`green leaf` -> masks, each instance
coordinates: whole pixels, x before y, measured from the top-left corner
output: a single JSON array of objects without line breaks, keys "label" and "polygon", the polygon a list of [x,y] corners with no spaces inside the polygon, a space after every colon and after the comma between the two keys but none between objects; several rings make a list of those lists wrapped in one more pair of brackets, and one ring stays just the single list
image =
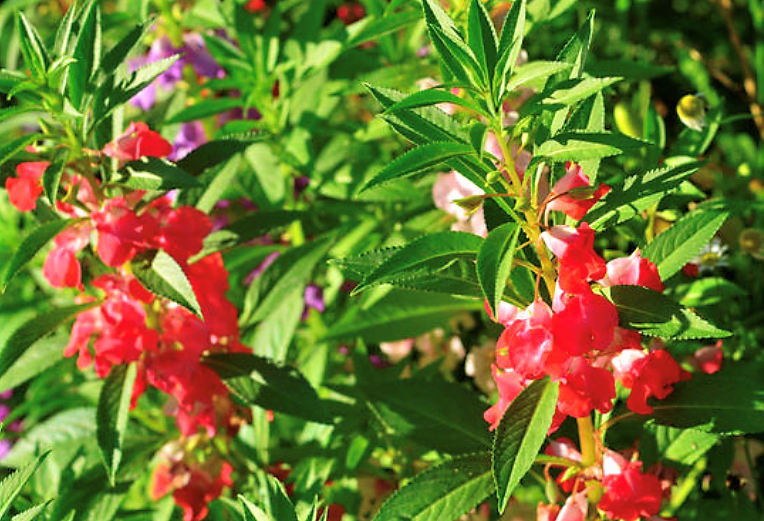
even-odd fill
[{"label": "green leaf", "polygon": [[111,485],[115,486],[117,472],[121,463],[125,432],[127,427],[133,387],[137,373],[137,367],[135,363],[114,366],[105,380],[99,397],[96,414],[97,434],[98,445],[102,456]]},{"label": "green leaf", "polygon": [[544,142],[536,148],[534,156],[545,159],[550,162],[577,161],[588,159],[597,159],[621,154],[648,146],[648,142],[622,135],[606,132],[593,132],[571,131],[557,134],[554,138]]},{"label": "green leaf", "polygon": [[157,250],[135,257],[132,262],[133,274],[140,283],[153,293],[177,303],[187,309],[198,317],[203,319],[202,312],[191,284],[179,264],[168,254],[162,250]]},{"label": "green leaf", "polygon": [[483,302],[435,294],[397,290],[391,292],[378,302],[366,309],[355,307],[351,308],[336,322],[329,329],[323,339],[350,339],[361,337],[371,342],[394,341],[414,337],[443,325],[452,318],[466,311],[481,309]]},{"label": "green leaf", "polygon": [[129,188],[144,190],[169,190],[177,188],[191,188],[201,186],[198,180],[171,162],[153,157],[144,157],[137,160],[129,162],[121,169],[114,182]]},{"label": "green leaf", "polygon": [[495,489],[491,474],[488,470],[490,463],[489,455],[485,453],[458,456],[444,461],[418,474],[406,485],[390,497],[382,506],[373,521],[397,521],[405,519],[411,521],[442,521],[446,519],[456,519],[467,513],[491,495]]},{"label": "green leaf", "polygon": [[119,66],[123,64],[130,53],[146,34],[151,30],[155,23],[153,18],[145,22],[135,25],[131,31],[126,35],[104,55],[100,70],[101,74],[108,75],[115,71]]},{"label": "green leaf", "polygon": [[710,211],[699,210],[689,213],[655,238],[652,242],[643,248],[641,255],[656,264],[661,279],[665,281],[680,270],[688,262],[693,259],[712,238],[730,214],[728,212]]},{"label": "green leaf", "polygon": [[315,390],[300,372],[293,367],[278,365],[263,357],[241,353],[212,354],[204,358],[203,362],[217,372],[233,392],[247,403],[298,417],[310,421],[332,424],[332,419]]},{"label": "green leaf", "polygon": [[437,165],[453,158],[466,155],[476,155],[471,145],[449,142],[433,142],[414,148],[396,159],[386,166],[364,185],[360,192],[365,191],[375,186],[400,178],[408,176],[420,171]]},{"label": "green leaf", "polygon": [[230,188],[240,170],[242,159],[242,155],[235,155],[228,158],[226,162],[206,172],[199,178],[200,182],[203,186],[199,188],[183,190],[179,197],[179,202],[186,205],[193,206],[205,213],[210,213],[216,204]]},{"label": "green leaf", "polygon": [[11,389],[16,387],[30,379],[36,376],[57,363],[63,358],[63,351],[68,341],[68,336],[54,335],[54,336],[42,339],[32,344],[4,374],[0,378],[0,389]]},{"label": "green leaf", "polygon": [[558,55],[557,61],[571,63],[573,67],[570,72],[570,76],[557,75],[557,81],[567,78],[582,78],[587,56],[594,29],[594,22],[595,12],[592,10],[584,23],[576,34],[568,40],[563,48]]},{"label": "green leaf", "polygon": [[646,430],[651,433],[655,440],[656,447],[659,457],[658,461],[669,461],[689,466],[695,464],[709,450],[718,442],[719,436],[715,434],[692,429],[679,429],[658,425],[647,425]]},{"label": "green leaf", "polygon": [[70,99],[76,108],[81,109],[84,94],[89,90],[89,83],[100,67],[101,45],[101,15],[99,2],[91,1],[82,9],[79,19],[79,29],[73,55],[76,61],[70,66],[69,83]]},{"label": "green leaf", "polygon": [[68,49],[71,37],[73,24],[75,17],[76,9],[68,9],[57,29],[54,46],[54,56],[60,56],[68,54]]},{"label": "green leaf", "polygon": [[0,484],[0,519],[4,519],[11,507],[14,501],[29,480],[49,454],[48,450],[35,458],[35,460],[4,478]]},{"label": "green leaf", "polygon": [[538,94],[523,107],[522,114],[524,116],[538,113],[545,110],[558,111],[590,97],[622,79],[617,77],[599,78],[587,77],[589,78],[567,80],[556,84],[551,88]]},{"label": "green leaf", "polygon": [[483,417],[485,405],[476,394],[459,384],[435,377],[429,379],[419,378],[388,379],[371,383],[358,382],[362,393],[387,429],[398,435],[414,441],[426,448],[453,454],[459,454],[473,451],[486,450],[490,445],[488,426]]},{"label": "green leaf", "polygon": [[309,212],[289,210],[264,210],[244,217],[209,235],[204,239],[204,246],[202,250],[197,256],[202,257],[215,252],[229,249],[246,243],[254,239],[288,226],[293,222],[302,220],[309,216]]},{"label": "green leaf", "polygon": [[433,261],[444,262],[463,256],[475,257],[483,239],[475,235],[464,232],[454,232],[449,231],[430,234],[415,240],[403,247],[364,278],[361,284],[354,289],[355,294],[375,284],[379,284],[392,275],[408,271],[413,271]]},{"label": "green leaf", "polygon": [[49,500],[31,507],[15,515],[11,519],[11,521],[31,521],[42,518],[47,519],[45,515],[45,510],[48,506],[53,500],[49,498]]},{"label": "green leaf", "polygon": [[522,86],[571,69],[573,64],[563,62],[551,61],[534,61],[517,67],[517,68],[507,84],[506,89],[509,93]]},{"label": "green leaf", "polygon": [[229,139],[214,140],[206,143],[195,149],[181,160],[176,163],[178,167],[195,176],[214,166],[227,161],[232,157],[239,153],[243,152],[254,142],[259,138],[254,137],[247,139],[237,139],[233,138]]},{"label": "green leaf", "polygon": [[29,113],[38,111],[35,107],[27,106],[11,106],[0,109],[0,123],[6,120],[14,117],[18,115]]},{"label": "green leaf", "polygon": [[638,174],[627,178],[622,187],[616,187],[590,209],[585,218],[595,230],[600,231],[608,227],[613,226],[630,219],[659,201],[667,194],[677,189],[681,183],[685,180],[702,165],[698,162],[691,162],[672,167],[665,167],[653,170],[643,174]]},{"label": "green leaf", "polygon": [[492,21],[482,1],[478,0],[471,0],[468,18],[467,35],[467,41],[469,46],[481,65],[484,75],[490,80],[494,74],[494,70],[496,66],[498,49],[498,38]]},{"label": "green leaf", "polygon": [[764,432],[764,374],[759,364],[726,362],[721,371],[711,375],[695,373],[691,381],[677,383],[673,392],[664,400],[652,399],[649,403],[655,411],[649,416],[658,424],[685,429],[690,428],[720,434],[733,434]]},{"label": "green leaf", "polygon": [[46,335],[83,312],[96,306],[101,302],[95,301],[85,304],[51,309],[28,321],[8,338],[0,354],[0,378],[22,356],[29,347]]},{"label": "green leaf", "polygon": [[482,109],[473,103],[448,91],[435,88],[416,92],[387,108],[384,112],[389,113],[399,110],[417,108],[435,105],[442,103],[450,103],[464,107],[484,115],[487,115]]},{"label": "green leaf", "polygon": [[18,11],[17,16],[19,35],[19,40],[21,51],[24,57],[25,63],[36,78],[40,79],[46,76],[48,66],[50,62],[50,57],[38,33],[31,25],[21,11]]},{"label": "green leaf", "polygon": [[51,205],[55,207],[61,177],[68,161],[70,154],[70,148],[60,148],[55,153],[51,163],[46,169],[43,175],[43,185],[45,193]]},{"label": "green leaf", "polygon": [[510,91],[507,86],[521,50],[525,31],[526,13],[526,0],[520,0],[513,3],[504,22],[501,33],[498,49],[498,61],[492,83],[495,104],[500,105],[506,93]]},{"label": "green leaf", "polygon": [[54,220],[41,225],[24,238],[8,264],[7,268],[3,276],[1,288],[4,293],[9,283],[22,268],[52,239],[66,228],[82,221],[82,219],[70,219],[68,220]]},{"label": "green leaf", "polygon": [[13,139],[7,144],[0,147],[0,166],[1,166],[26,147],[38,140],[39,140],[45,137],[41,134],[37,133],[33,133]]},{"label": "green leaf", "polygon": [[167,125],[197,120],[201,119],[230,110],[243,107],[243,101],[239,98],[208,98],[189,106],[174,114],[163,122]]},{"label": "green leaf", "polygon": [[25,83],[29,80],[28,76],[20,72],[6,69],[0,69],[0,92],[7,94],[16,89],[20,85]]},{"label": "green leaf", "polygon": [[503,296],[512,265],[521,227],[515,223],[510,222],[493,229],[488,235],[479,250],[477,257],[477,272],[481,286],[494,317],[498,317],[498,308]]},{"label": "green leaf", "polygon": [[303,292],[305,285],[311,278],[313,269],[324,256],[333,243],[328,239],[322,239],[288,250],[280,255],[262,276],[264,280],[264,297],[250,320],[246,321],[242,316],[242,324],[263,320],[285,299],[294,291]]},{"label": "green leaf", "polygon": [[559,390],[559,384],[547,378],[533,382],[513,401],[505,412],[495,432],[492,454],[492,472],[495,479],[500,512],[504,511],[512,493],[522,478],[530,469],[544,442],[556,409]]},{"label": "green leaf", "polygon": [[348,27],[349,38],[345,44],[346,48],[354,48],[367,41],[375,40],[382,36],[410,26],[421,19],[421,14],[413,9],[396,13],[388,13],[381,17],[371,14],[366,16],[359,22]]},{"label": "green leaf", "polygon": [[685,284],[680,284],[673,288],[674,292],[673,296],[679,300],[680,304],[687,307],[700,307],[714,305],[723,302],[730,302],[738,298],[746,296],[747,292],[743,288],[721,276],[706,277],[708,276],[691,281],[692,282]]},{"label": "green leaf", "polygon": [[261,509],[256,505],[241,495],[238,495],[238,499],[244,513],[244,521],[272,521],[272,519]]},{"label": "green leaf", "polygon": [[[268,357],[277,363],[284,363],[287,358],[288,348],[298,327],[305,306],[304,295],[304,289],[294,291],[285,297],[257,326],[251,341],[247,341],[248,345],[256,346],[258,353]],[[304,288],[303,284],[298,288]]]},{"label": "green leaf", "polygon": [[602,293],[615,304],[618,311],[621,327],[638,330],[644,335],[669,339],[691,339],[718,338],[730,336],[730,332],[713,326],[692,312],[661,293],[645,287],[633,285],[622,285],[603,288]]},{"label": "green leaf", "polygon": [[275,207],[281,205],[286,195],[286,190],[284,181],[281,172],[281,160],[274,152],[271,146],[265,143],[256,143],[246,149],[245,155],[246,159],[254,173],[258,184],[268,202]]}]

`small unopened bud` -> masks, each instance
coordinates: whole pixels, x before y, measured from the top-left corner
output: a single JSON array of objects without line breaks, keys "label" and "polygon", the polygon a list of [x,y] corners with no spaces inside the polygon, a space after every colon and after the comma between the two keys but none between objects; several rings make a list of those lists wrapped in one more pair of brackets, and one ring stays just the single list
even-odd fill
[{"label": "small unopened bud", "polygon": [[470,215],[479,209],[485,199],[485,195],[474,195],[455,200],[453,202],[466,211],[468,215]]},{"label": "small unopened bud", "polygon": [[695,95],[689,94],[682,97],[677,105],[677,113],[681,121],[689,128],[696,131],[701,131],[706,125],[706,105],[702,95]]}]

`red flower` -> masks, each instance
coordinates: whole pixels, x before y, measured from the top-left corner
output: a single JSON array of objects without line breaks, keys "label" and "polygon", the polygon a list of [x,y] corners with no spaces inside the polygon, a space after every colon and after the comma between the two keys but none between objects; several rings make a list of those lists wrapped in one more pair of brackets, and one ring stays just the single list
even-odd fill
[{"label": "red flower", "polygon": [[588,281],[603,279],[607,272],[604,260],[593,251],[595,231],[584,221],[577,229],[569,226],[554,226],[540,235],[549,249],[557,257],[560,265],[558,282],[562,290],[568,293],[579,293],[589,291]]},{"label": "red flower", "polygon": [[547,304],[539,300],[531,304],[526,310],[519,314],[517,319],[508,326],[498,340],[497,349],[497,362],[499,367],[512,369],[526,378],[535,379],[543,377],[544,373],[544,364],[548,355],[553,347],[552,324],[552,311]]},{"label": "red flower", "polygon": [[158,134],[157,132],[150,130],[146,124],[141,122],[132,122],[129,126],[125,133],[106,145],[103,149],[103,153],[110,157],[126,161],[136,160],[142,157],[164,157],[168,155],[172,152],[172,145]]},{"label": "red flower", "polygon": [[251,13],[256,13],[264,11],[268,9],[267,3],[263,0],[248,0],[244,5],[245,10]]},{"label": "red flower", "polygon": [[589,354],[593,351],[605,351],[613,342],[615,329],[618,325],[619,319],[616,307],[604,297],[588,292],[569,296],[564,301],[566,307],[552,316],[552,325],[555,341],[555,346],[562,348],[569,356],[583,356]]},{"label": "red flower", "polygon": [[8,192],[9,200],[17,209],[23,212],[27,212],[33,210],[36,206],[36,202],[43,190],[42,182],[41,180],[44,172],[50,163],[48,162],[25,162],[17,165],[16,170],[18,177],[14,178],[12,177],[7,178],[5,186]]},{"label": "red flower", "polygon": [[615,259],[607,263],[607,276],[599,282],[604,286],[621,285],[640,285],[661,292],[665,289],[665,285],[661,281],[656,265],[648,259],[641,257],[640,250],[637,249],[631,256]]},{"label": "red flower", "polygon": [[641,462],[630,462],[617,473],[605,475],[602,481],[605,492],[598,506],[610,518],[625,521],[636,521],[641,518],[646,518],[658,514],[660,510],[663,495],[660,481],[656,475],[641,473]]},{"label": "red flower", "polygon": [[673,390],[673,384],[691,379],[691,374],[680,367],[667,351],[663,350],[653,351],[643,356],[633,355],[630,350],[626,350],[613,362],[621,374],[621,380],[624,386],[632,390],[627,402],[629,409],[639,414],[650,414],[654,410],[646,402],[648,398],[665,399]]},{"label": "red flower", "polygon": [[561,211],[575,220],[580,220],[598,200],[612,189],[608,186],[601,183],[596,189],[590,186],[590,180],[583,172],[579,165],[569,162],[566,165],[567,172],[552,188],[546,208],[547,213],[551,210]]},{"label": "red flower", "polygon": [[717,372],[721,369],[723,360],[723,343],[720,339],[715,345],[702,347],[695,352],[690,360],[690,364],[696,369],[708,374],[713,374]]},{"label": "red flower", "polygon": [[572,361],[569,368],[569,373],[566,377],[564,382],[561,382],[557,408],[562,413],[578,418],[588,416],[594,408],[604,414],[612,409],[612,403],[615,396],[615,388],[613,375],[607,370],[589,365],[584,359],[579,357]]},{"label": "red flower", "polygon": [[159,462],[153,473],[151,496],[155,501],[172,490],[174,500],[184,511],[184,521],[200,521],[204,519],[209,511],[208,503],[220,496],[223,488],[233,484],[231,477],[233,469],[229,463],[216,458],[211,459],[202,464],[195,462],[184,461],[182,457],[176,461],[171,460]]},{"label": "red flower", "polygon": [[365,16],[365,11],[362,5],[354,2],[352,3],[347,3],[342,5],[337,8],[337,16],[345,25],[349,25],[361,19]]},{"label": "red flower", "polygon": [[81,276],[81,267],[79,262],[75,256],[75,252],[70,249],[65,247],[58,246],[51,250],[46,258],[43,268],[43,274],[52,286],[58,288],[70,287],[82,289]]}]

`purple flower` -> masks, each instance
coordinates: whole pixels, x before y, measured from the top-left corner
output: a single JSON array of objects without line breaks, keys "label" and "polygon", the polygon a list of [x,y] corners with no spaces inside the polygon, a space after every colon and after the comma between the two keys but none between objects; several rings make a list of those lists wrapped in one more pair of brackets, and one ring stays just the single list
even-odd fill
[{"label": "purple flower", "polygon": [[10,451],[12,447],[12,441],[6,438],[2,438],[4,439],[0,439],[0,459],[3,459]]},{"label": "purple flower", "polygon": [[294,178],[293,183],[293,191],[295,200],[300,197],[300,196],[310,183],[310,179],[306,176],[299,176]]},{"label": "purple flower", "polygon": [[173,145],[173,150],[167,158],[175,162],[182,159],[192,151],[208,141],[202,124],[199,120],[182,123]]},{"label": "purple flower", "polygon": [[312,283],[307,285],[304,294],[304,299],[305,305],[301,317],[304,321],[308,316],[310,307],[321,313],[325,311],[325,303],[323,297],[323,289]]},{"label": "purple flower", "polygon": [[10,399],[13,395],[13,389],[9,389],[1,393],[0,394],[0,399],[5,400],[6,400]]},{"label": "purple flower", "polygon": [[1,422],[5,421],[8,416],[9,416],[11,411],[9,406],[5,404],[0,404],[0,422]]},{"label": "purple flower", "polygon": [[244,281],[246,285],[249,285],[267,269],[276,259],[281,253],[277,251],[270,254],[262,261],[260,265],[250,272],[247,276]]}]

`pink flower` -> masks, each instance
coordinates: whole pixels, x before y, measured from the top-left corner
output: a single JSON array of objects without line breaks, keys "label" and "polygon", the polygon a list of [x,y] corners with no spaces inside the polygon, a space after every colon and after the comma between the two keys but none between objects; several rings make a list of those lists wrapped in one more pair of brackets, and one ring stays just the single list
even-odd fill
[{"label": "pink flower", "polygon": [[432,190],[432,194],[435,206],[456,218],[456,222],[452,226],[451,230],[471,232],[484,238],[487,234],[482,205],[472,214],[454,202],[466,197],[484,194],[484,191],[457,172],[453,171],[446,174],[439,174]]},{"label": "pink flower", "polygon": [[58,288],[70,287],[82,289],[81,276],[81,267],[79,262],[75,256],[75,252],[65,247],[57,246],[47,255],[43,268],[43,274],[52,286]]},{"label": "pink flower", "polygon": [[713,374],[719,371],[722,366],[723,357],[722,340],[720,340],[714,345],[702,347],[695,352],[690,360],[690,363],[694,368],[707,374]]},{"label": "pink flower", "polygon": [[484,308],[492,321],[508,327],[515,320],[520,312],[520,309],[515,306],[504,301],[500,301],[498,309],[498,318],[494,317],[490,307],[488,301],[484,299]]},{"label": "pink flower", "polygon": [[665,289],[665,285],[661,281],[656,265],[648,259],[642,257],[638,248],[628,257],[613,259],[607,263],[607,274],[605,278],[598,282],[604,286],[623,285],[640,285],[661,292]]},{"label": "pink flower", "polygon": [[5,187],[8,192],[9,200],[19,211],[26,212],[33,210],[36,206],[36,202],[38,198],[43,191],[42,178],[44,172],[50,163],[46,162],[24,162],[16,166],[17,178],[7,177]]},{"label": "pink flower", "polygon": [[491,424],[490,429],[491,431],[495,430],[508,407],[526,386],[525,382],[521,375],[511,370],[502,371],[493,364],[492,369],[493,375],[499,391],[499,399],[492,407],[485,411],[484,418],[487,422]]},{"label": "pink flower", "polygon": [[113,141],[107,144],[103,149],[103,153],[110,157],[126,161],[136,160],[142,157],[165,157],[171,153],[173,149],[171,144],[163,138],[157,132],[150,130],[146,124],[141,122],[132,122],[124,133]]},{"label": "pink flower", "polygon": [[560,265],[558,282],[562,290],[568,293],[580,293],[589,291],[588,281],[598,280],[604,277],[607,272],[604,260],[593,250],[595,233],[586,222],[582,222],[578,228],[573,228],[569,226],[555,226],[542,233],[541,237],[550,251],[557,257]]},{"label": "pink flower", "polygon": [[580,165],[569,162],[566,165],[566,173],[552,188],[546,208],[547,215],[550,210],[561,211],[575,220],[580,220],[598,200],[611,190],[609,186],[601,184],[596,188],[590,187],[590,180],[582,171]]},{"label": "pink flower", "polygon": [[499,338],[497,346],[497,362],[500,367],[514,370],[525,378],[536,379],[543,377],[545,361],[553,347],[552,324],[552,311],[547,304],[540,300],[531,304],[526,310],[519,314],[517,319],[508,326]]}]

